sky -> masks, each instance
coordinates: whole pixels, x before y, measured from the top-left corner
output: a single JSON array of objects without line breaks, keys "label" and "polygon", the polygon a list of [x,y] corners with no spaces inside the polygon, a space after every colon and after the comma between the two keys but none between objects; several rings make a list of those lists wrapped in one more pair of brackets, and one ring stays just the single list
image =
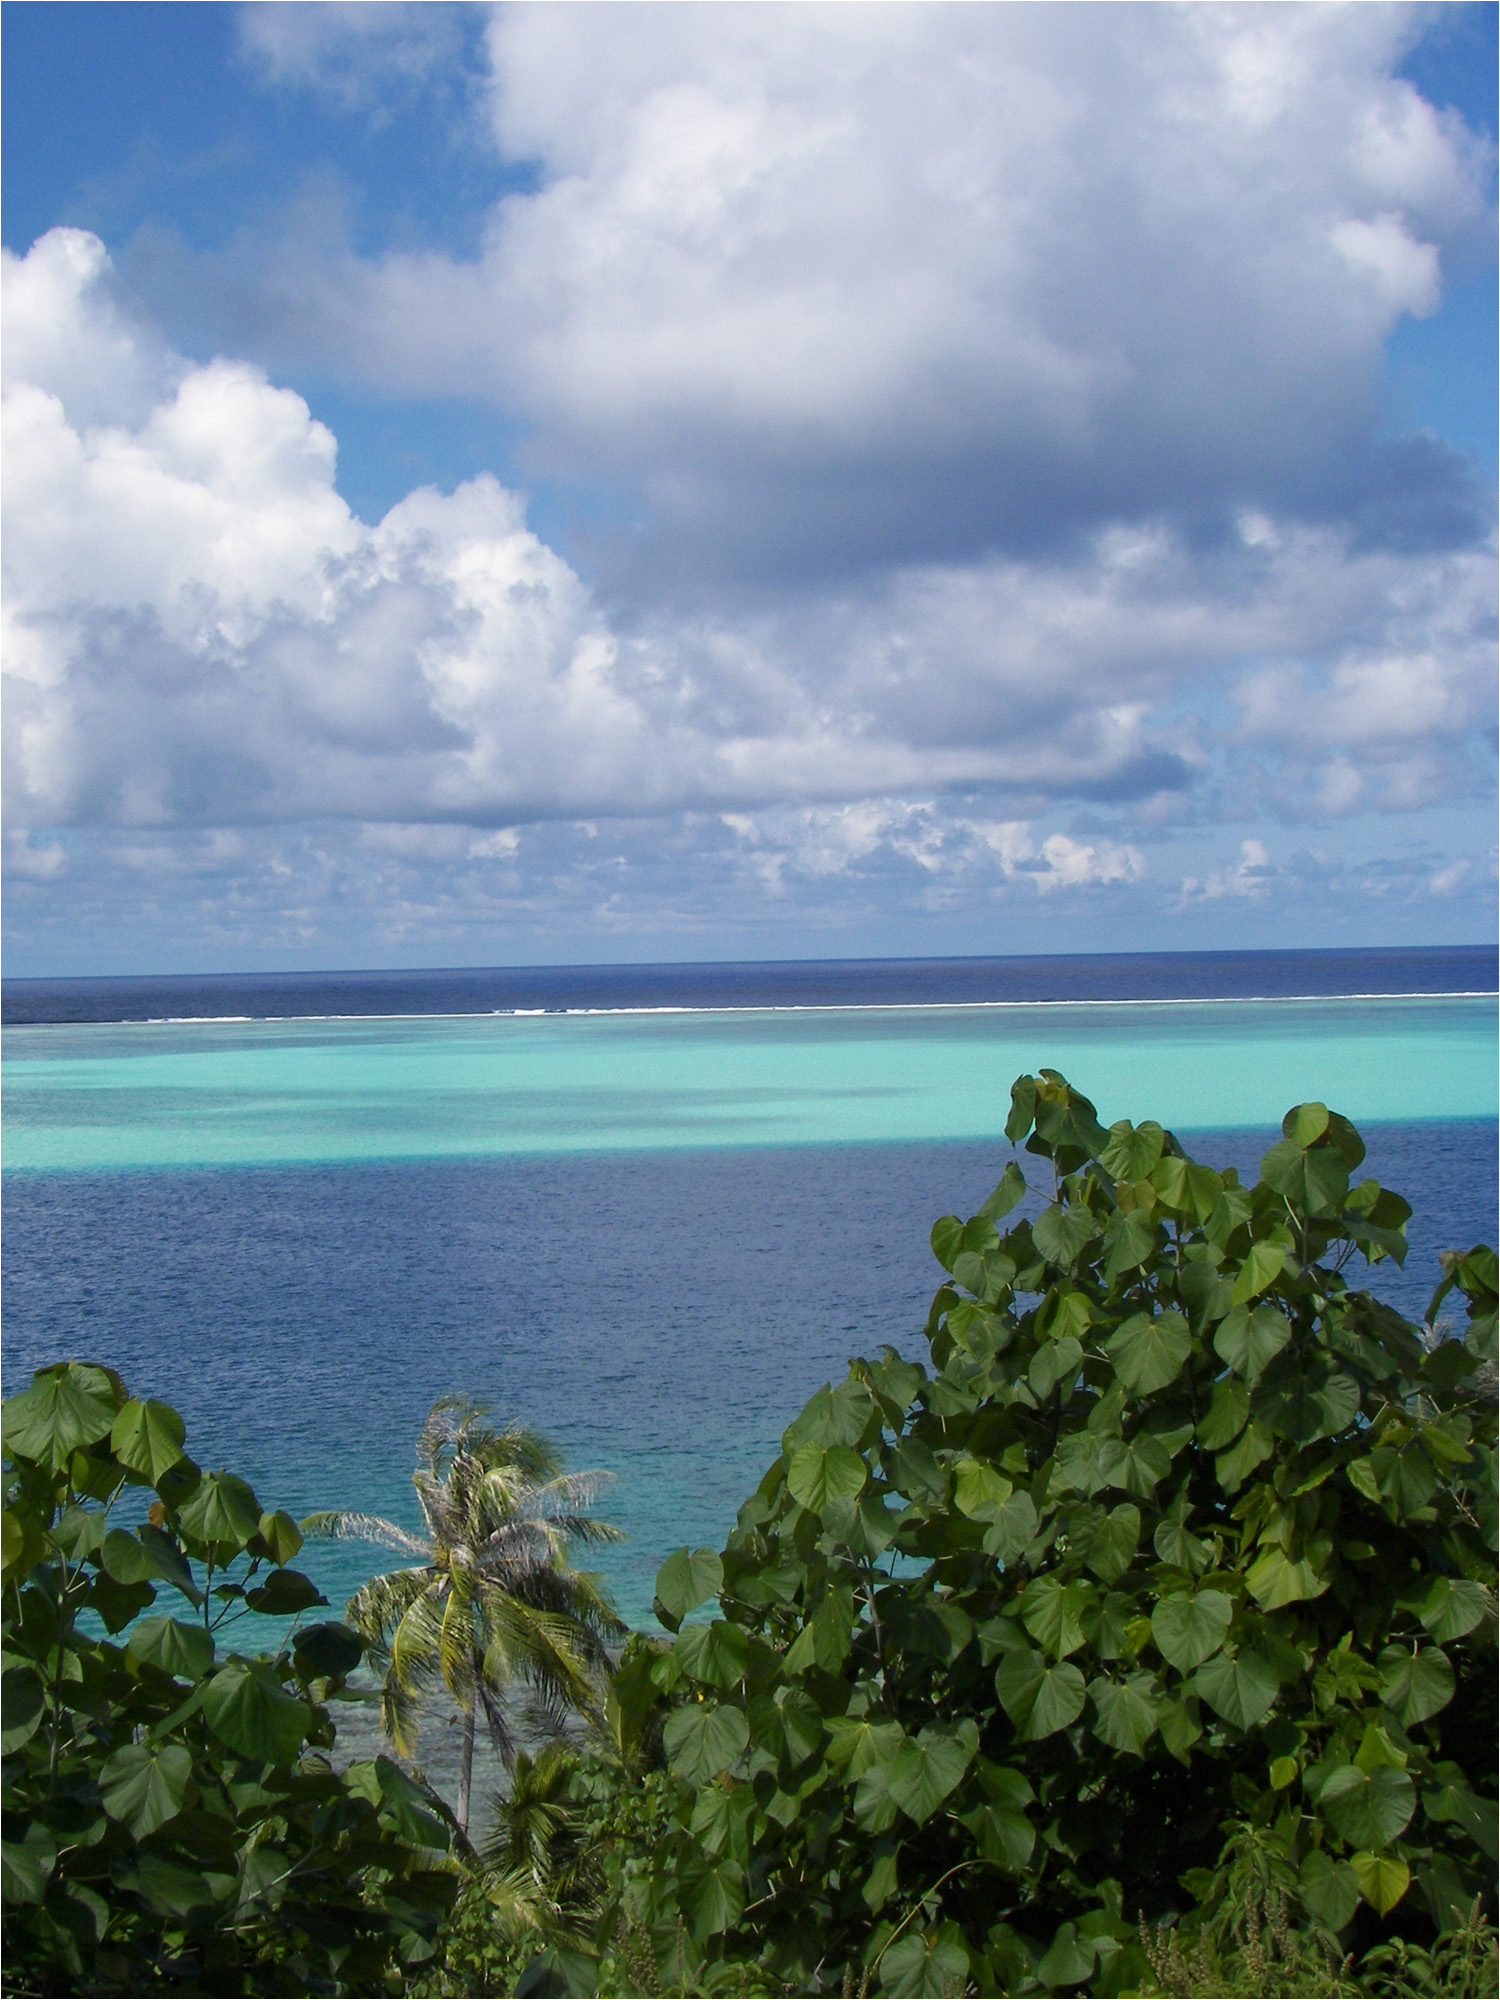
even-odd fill
[{"label": "sky", "polygon": [[3,33],[5,969],[9,975],[1480,942],[1495,931],[1495,6],[1017,4],[7,5]]}]

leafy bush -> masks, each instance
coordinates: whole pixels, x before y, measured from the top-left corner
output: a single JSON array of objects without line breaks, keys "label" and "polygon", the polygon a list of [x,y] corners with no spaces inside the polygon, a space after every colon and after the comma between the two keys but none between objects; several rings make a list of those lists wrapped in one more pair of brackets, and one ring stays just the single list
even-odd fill
[{"label": "leafy bush", "polygon": [[[384,1757],[334,1773],[332,1713],[364,1646],[340,1623],[299,1624],[274,1654],[226,1649],[225,1634],[260,1614],[282,1621],[327,1603],[307,1576],[288,1566],[302,1538],[287,1514],[263,1511],[248,1484],[225,1472],[205,1473],[184,1453],[184,1423],[166,1404],[133,1399],[110,1369],[72,1362],[45,1369],[4,1407],[4,1927],[7,1989],[43,1993],[400,1992],[406,1968],[431,1956],[439,1920],[458,1886],[448,1856],[454,1830],[442,1804]],[[111,1520],[131,1492],[150,1503],[134,1529]],[[164,1585],[185,1616],[147,1614]]]},{"label": "leafy bush", "polygon": [[[657,1610],[676,1640],[631,1648],[614,1684],[615,1758],[584,1757],[574,1783],[607,1879],[594,1941],[599,1991],[652,1991],[637,1961],[648,1938],[660,1991],[1122,1992],[1153,1980],[1140,1929],[1180,1920],[1206,1937],[1250,1897],[1283,1900],[1309,1951],[1362,1954],[1399,1930],[1415,1950],[1457,1927],[1492,1881],[1495,1846],[1495,1254],[1484,1247],[1451,1259],[1428,1317],[1453,1293],[1469,1304],[1463,1338],[1437,1339],[1347,1281],[1352,1259],[1405,1258],[1406,1202],[1357,1173],[1365,1150],[1351,1124],[1317,1103],[1291,1110],[1253,1188],[1195,1161],[1157,1124],[1101,1126],[1089,1102],[1047,1070],[1016,1081],[1007,1135],[1050,1168],[1051,1198],[1037,1218],[1000,1229],[1027,1191],[1015,1162],[974,1217],[939,1220],[931,1243],[946,1274],[927,1319],[930,1369],[886,1351],[807,1403],[721,1553],[681,1550],[660,1571]],[[653,1786],[660,1804],[640,1845],[619,1831]],[[657,1731],[668,1768],[643,1781]],[[528,1991],[564,1990],[540,1963]]]}]

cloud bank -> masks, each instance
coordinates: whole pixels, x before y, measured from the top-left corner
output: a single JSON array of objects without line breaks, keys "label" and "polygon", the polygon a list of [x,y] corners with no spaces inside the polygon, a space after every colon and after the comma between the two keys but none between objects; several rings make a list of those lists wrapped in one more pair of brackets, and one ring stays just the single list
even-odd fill
[{"label": "cloud bank", "polygon": [[[1342,864],[1271,862],[1265,828],[1419,814],[1487,794],[1495,578],[1487,515],[1465,463],[1437,439],[1382,431],[1381,344],[1402,315],[1430,313],[1485,231],[1483,147],[1390,73],[1412,22],[1399,8],[506,7],[489,22],[486,114],[497,155],[533,167],[533,186],[494,205],[477,259],[279,237],[193,258],[158,239],[115,262],[97,237],[59,228],[5,264],[6,853],[39,895],[113,840],[109,867],[308,871],[307,827],[345,869],[424,869],[430,907],[443,870],[535,867],[541,899],[612,824],[616,887],[579,894],[597,913],[668,897],[646,856],[672,852],[686,905],[734,887],[774,909],[884,878],[917,908],[981,897],[1176,894],[1179,908],[1245,908]],[[337,490],[337,440],[285,378],[308,366],[399,395],[486,395],[526,426],[522,471],[620,497],[629,525],[580,537],[571,562],[532,531],[516,473],[412,492],[377,522],[359,520]],[[245,45],[272,84],[323,90],[359,112],[440,72],[454,35],[439,9],[279,8],[248,15]],[[1450,896],[1485,873],[1481,856],[1443,848],[1394,869],[1413,894]],[[1170,834],[1226,832],[1186,867],[1159,852]],[[172,302],[199,359],[156,328],[141,296]]]}]

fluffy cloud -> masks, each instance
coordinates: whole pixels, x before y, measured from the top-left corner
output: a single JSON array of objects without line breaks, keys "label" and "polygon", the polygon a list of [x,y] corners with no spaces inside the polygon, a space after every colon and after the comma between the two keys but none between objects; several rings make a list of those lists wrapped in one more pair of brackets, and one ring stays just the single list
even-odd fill
[{"label": "fluffy cloud", "polygon": [[[1401,7],[521,6],[496,8],[489,31],[493,145],[538,182],[496,204],[476,259],[402,250],[365,261],[318,241],[299,263],[282,240],[268,251],[256,332],[271,358],[308,358],[406,392],[488,394],[531,422],[530,463],[553,476],[620,481],[639,497],[640,532],[594,552],[617,595],[786,586],[789,580],[1051,546],[1120,518],[1222,519],[1248,502],[1305,519],[1357,518],[1366,537],[1450,541],[1473,530],[1477,503],[1451,453],[1377,441],[1382,343],[1400,316],[1435,310],[1445,261],[1485,241],[1486,148],[1390,72],[1421,16]],[[269,9],[257,34],[327,50],[341,35],[341,10]],[[175,295],[193,282],[212,317],[212,268],[168,269]],[[247,298],[243,255],[220,302]],[[361,9],[349,60],[372,41]],[[242,326],[227,303],[220,338]]]},{"label": "fluffy cloud", "polygon": [[[613,622],[571,568],[527,528],[522,500],[485,476],[446,495],[420,488],[372,527],[353,517],[335,488],[336,442],[299,397],[242,360],[191,365],[120,311],[98,239],[58,229],[20,260],[6,256],[7,813],[13,826],[218,824],[328,819],[507,826],[538,819],[685,811],[837,808],[818,839],[891,839],[893,799],[988,791],[994,823],[1033,817],[1057,800],[1160,804],[1211,778],[1294,811],[1342,811],[1363,800],[1405,807],[1473,782],[1465,745],[1486,716],[1491,566],[1483,550],[1414,551],[1361,542],[1351,528],[1246,514],[1228,534],[1195,538],[1165,522],[1105,528],[1054,554],[900,566],[860,584],[709,612],[667,605]],[[1048,886],[1132,878],[1109,843],[1086,854],[1048,846],[1015,859]]]}]

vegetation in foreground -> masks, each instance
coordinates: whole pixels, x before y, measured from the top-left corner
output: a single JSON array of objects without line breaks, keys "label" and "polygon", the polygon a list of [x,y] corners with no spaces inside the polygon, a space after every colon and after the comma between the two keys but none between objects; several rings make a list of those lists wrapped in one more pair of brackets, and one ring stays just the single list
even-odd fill
[{"label": "vegetation in foreground", "polygon": [[[1353,1261],[1405,1256],[1406,1203],[1358,1173],[1364,1149],[1350,1124],[1319,1104],[1296,1107],[1252,1188],[1192,1161],[1158,1125],[1100,1127],[1090,1103],[1046,1071],[1015,1084],[1008,1137],[1046,1165],[1052,1198],[1036,1220],[1011,1223],[1026,1186],[1015,1162],[974,1217],[939,1221],[932,1244],[946,1274],[928,1318],[929,1366],[886,1350],[810,1400],[721,1552],[680,1549],[658,1577],[658,1614],[675,1638],[629,1640],[589,1733],[518,1759],[489,1842],[476,1853],[439,1802],[386,1758],[333,1775],[330,1716],[367,1641],[350,1627],[315,1625],[270,1657],[220,1652],[219,1620],[299,1607],[295,1528],[223,1474],[201,1474],[182,1457],[182,1425],[99,1369],[62,1365],[6,1405],[6,1937],[13,1990],[416,1993],[1492,1993],[1495,1989],[1495,1253],[1450,1257],[1423,1328],[1350,1286]],[[151,1518],[133,1530],[109,1525],[109,1504],[131,1486],[154,1489]],[[186,1596],[193,1619],[142,1617],[159,1584]],[[1433,1331],[1447,1302],[1468,1312],[1452,1339]],[[124,1644],[82,1636],[85,1606]]]}]

